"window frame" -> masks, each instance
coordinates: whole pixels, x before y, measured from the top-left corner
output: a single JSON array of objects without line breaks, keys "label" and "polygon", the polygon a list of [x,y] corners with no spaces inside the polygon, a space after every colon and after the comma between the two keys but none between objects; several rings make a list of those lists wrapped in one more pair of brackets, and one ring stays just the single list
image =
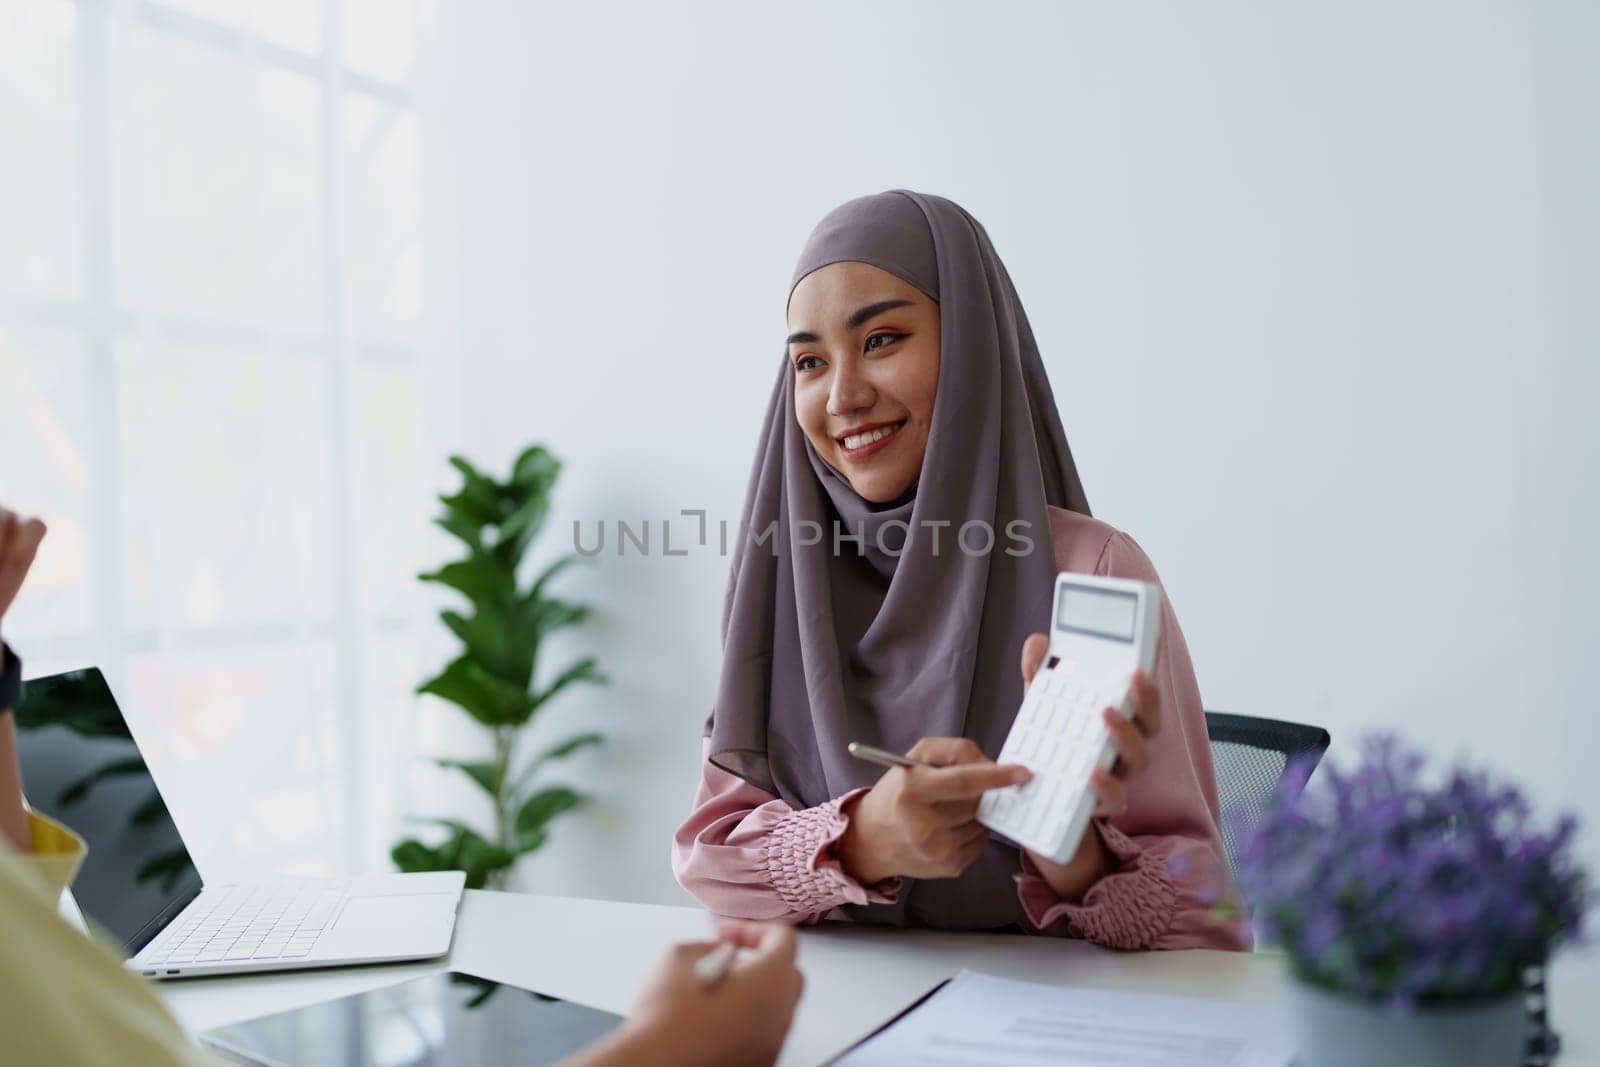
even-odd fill
[{"label": "window frame", "polygon": [[[129,657],[158,649],[180,653],[268,648],[286,643],[331,641],[336,651],[339,766],[344,808],[342,863],[351,871],[361,869],[370,822],[362,785],[362,655],[368,642],[416,630],[410,613],[374,618],[364,612],[356,562],[351,385],[357,366],[401,367],[420,377],[419,338],[357,337],[350,323],[351,259],[345,114],[348,101],[364,95],[415,119],[417,110],[413,87],[352,71],[343,61],[343,0],[320,0],[322,48],[306,53],[154,0],[54,0],[75,10],[73,78],[76,97],[80,289],[75,299],[0,289],[0,327],[64,329],[81,337],[89,388],[87,440],[88,616],[83,630],[28,638],[29,656],[46,661],[95,662],[116,687],[124,682]],[[332,619],[129,629],[125,619],[119,441],[117,355],[119,344],[132,339],[158,343],[208,343],[319,360],[324,371],[323,407],[332,497],[334,605]],[[111,41],[113,20],[126,20],[187,46],[222,52],[238,62],[292,72],[314,80],[319,94],[318,141],[323,286],[320,330],[286,333],[199,315],[149,314],[120,305],[115,285]],[[413,3],[412,26],[420,23]]]}]

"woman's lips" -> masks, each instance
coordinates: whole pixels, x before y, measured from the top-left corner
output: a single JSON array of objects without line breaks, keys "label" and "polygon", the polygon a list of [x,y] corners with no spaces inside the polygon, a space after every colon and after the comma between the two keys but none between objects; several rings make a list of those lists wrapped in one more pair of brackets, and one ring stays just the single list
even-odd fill
[{"label": "woman's lips", "polygon": [[858,462],[867,458],[886,447],[894,441],[906,424],[906,419],[890,426],[889,432],[876,440],[870,440],[853,448],[845,447],[843,440],[839,442],[843,457],[852,462]]}]

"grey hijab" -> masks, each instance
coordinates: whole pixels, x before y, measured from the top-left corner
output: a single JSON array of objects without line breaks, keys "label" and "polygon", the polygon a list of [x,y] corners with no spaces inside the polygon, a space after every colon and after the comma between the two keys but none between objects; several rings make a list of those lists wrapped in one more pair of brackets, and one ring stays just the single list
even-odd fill
[{"label": "grey hijab", "polygon": [[[1023,695],[1018,663],[1026,635],[1047,629],[1055,566],[1046,506],[1089,512],[1030,327],[1010,280],[982,225],[950,200],[901,190],[855,199],[830,212],[814,230],[800,258],[792,285],[817,268],[845,260],[865,262],[898,276],[939,302],[942,363],[921,477],[906,497],[887,506],[867,502],[814,451],[794,415],[793,370],[785,351],[758,445],[724,604],[722,670],[708,732],[713,763],[802,809],[875,782],[882,769],[851,758],[845,746],[855,740],[903,753],[924,736],[968,736],[991,758],[997,755]],[[960,878],[907,883],[896,904],[850,907],[853,917],[879,923],[971,929],[1006,927],[1021,918],[1012,876],[1019,870],[1015,848],[994,840]],[[985,524],[994,539],[985,553]]]}]

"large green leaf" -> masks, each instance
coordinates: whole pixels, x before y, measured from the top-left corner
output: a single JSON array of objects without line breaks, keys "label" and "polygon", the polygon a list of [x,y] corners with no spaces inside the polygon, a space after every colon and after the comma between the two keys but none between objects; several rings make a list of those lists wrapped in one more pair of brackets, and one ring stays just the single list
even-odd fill
[{"label": "large green leaf", "polygon": [[465,645],[466,654],[491,674],[508,684],[525,690],[531,682],[539,644],[537,608],[519,599],[480,604],[471,618],[457,616],[455,620],[441,616]]},{"label": "large green leaf", "polygon": [[541,529],[551,507],[550,498],[541,492],[519,502],[514,509],[499,526],[499,537],[495,546],[496,556],[513,568],[519,563],[528,545]]},{"label": "large green leaf", "polygon": [[548,823],[557,816],[581,806],[587,800],[584,796],[565,786],[556,786],[539,791],[525,800],[517,812],[514,823],[515,837],[519,852],[531,851],[543,843],[543,834]]},{"label": "large green leaf", "polygon": [[433,523],[459,539],[471,550],[482,550],[484,525],[467,516],[455,511],[447,511],[444,515],[434,518]]},{"label": "large green leaf", "polygon": [[469,656],[500,680],[525,689],[533,683],[534,669],[538,664],[541,641],[556,630],[583,621],[588,609],[562,601],[524,597],[517,600],[498,600],[482,602],[458,632]]},{"label": "large green leaf", "polygon": [[542,766],[567,757],[583,748],[598,744],[604,740],[604,736],[598,733],[585,733],[570,738],[545,750],[525,767],[519,774],[512,787],[513,792],[518,791],[527,783]]},{"label": "large green leaf", "polygon": [[567,668],[548,686],[533,697],[533,704],[535,708],[541,707],[568,686],[580,682],[604,683],[607,678],[598,670],[597,661],[594,657],[585,657]]},{"label": "large green leaf", "polygon": [[495,547],[496,554],[513,566],[520,563],[529,545],[542,529],[551,509],[551,493],[561,467],[560,462],[542,446],[534,446],[524,451],[514,464],[503,501],[509,507],[506,516],[499,526],[499,535]]},{"label": "large green leaf", "polygon": [[478,721],[487,725],[496,725],[498,721],[498,703],[492,690],[479,684],[470,661],[463,657],[453,661],[439,674],[418,686],[418,694],[432,694],[457,705]]},{"label": "large green leaf", "polygon": [[455,622],[441,613],[441,617],[461,641],[464,646],[464,655],[490,674],[504,682],[526,688],[526,676],[518,674],[515,668],[517,664],[510,627],[503,622],[503,605],[480,605],[470,618],[458,616]]},{"label": "large green leaf", "polygon": [[562,464],[549,450],[542,446],[534,445],[524,450],[513,464],[511,479],[513,484],[547,493],[558,477]]},{"label": "large green leaf", "polygon": [[500,486],[492,479],[478,471],[463,456],[451,456],[449,461],[463,476],[463,486],[457,493],[447,496],[441,495],[439,499],[450,510],[469,518],[481,526],[498,522],[501,517]]},{"label": "large green leaf", "polygon": [[491,873],[513,866],[518,854],[488,841],[479,835],[470,831],[460,837],[457,856],[458,868],[466,873],[466,887],[475,889],[484,888]]},{"label": "large green leaf", "polygon": [[469,643],[470,625],[469,620],[456,611],[450,610],[440,611],[440,618],[456,636],[465,644]]},{"label": "large green leaf", "polygon": [[577,735],[549,748],[539,755],[534,762],[534,766],[565,758],[571,755],[582,748],[600,743],[604,740],[604,736],[598,733],[587,733]]},{"label": "large green leaf", "polygon": [[464,761],[452,759],[436,759],[438,766],[462,771],[492,797],[496,795],[498,783],[497,779],[498,765],[490,761]]},{"label": "large green leaf", "polygon": [[450,835],[439,847],[430,847],[414,839],[407,839],[397,844],[391,851],[391,858],[402,871],[462,870],[465,874],[467,888],[484,888],[491,874],[512,865],[517,858],[512,852],[490,842],[469,827],[452,820],[437,820],[453,827]]},{"label": "large green leaf", "polygon": [[542,598],[535,601],[523,601],[530,604],[533,613],[535,630],[540,639],[558,630],[583,621],[588,615],[588,607],[550,598]]},{"label": "large green leaf", "polygon": [[491,554],[484,552],[475,552],[466,559],[449,563],[435,571],[422,573],[419,577],[422,581],[436,582],[457,590],[476,606],[514,598],[516,591],[514,572]]},{"label": "large green leaf", "polygon": [[399,870],[407,873],[426,872],[447,869],[440,850],[428,847],[418,840],[408,838],[397,843],[391,850],[390,855]]},{"label": "large green leaf", "polygon": [[548,840],[548,832],[543,828],[526,832],[518,831],[514,833],[514,848],[518,855],[523,855],[539,850]]},{"label": "large green leaf", "polygon": [[418,692],[434,695],[456,704],[478,721],[489,727],[525,722],[536,706],[525,688],[509,684],[493,676],[467,655],[453,661],[437,676],[418,687]]}]

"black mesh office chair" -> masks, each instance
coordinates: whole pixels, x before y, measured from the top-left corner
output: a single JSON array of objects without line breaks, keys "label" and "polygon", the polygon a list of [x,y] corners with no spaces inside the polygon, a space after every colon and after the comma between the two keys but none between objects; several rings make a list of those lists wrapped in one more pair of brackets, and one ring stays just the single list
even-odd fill
[{"label": "black mesh office chair", "polygon": [[1319,727],[1206,710],[1205,715],[1212,751],[1217,786],[1223,817],[1223,839],[1230,867],[1236,868],[1236,832],[1255,824],[1261,817],[1291,759],[1304,755],[1318,763],[1330,744],[1330,733]]}]

